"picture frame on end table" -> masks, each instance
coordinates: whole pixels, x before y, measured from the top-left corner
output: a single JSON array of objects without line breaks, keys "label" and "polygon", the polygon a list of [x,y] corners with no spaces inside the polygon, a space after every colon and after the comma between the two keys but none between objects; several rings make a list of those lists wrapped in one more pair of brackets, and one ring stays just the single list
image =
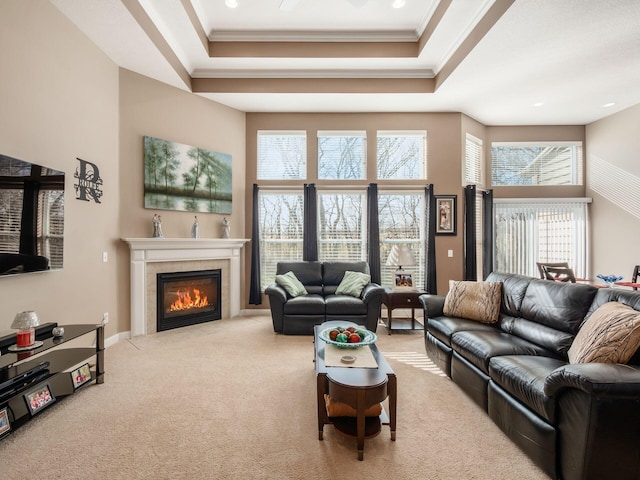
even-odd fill
[{"label": "picture frame on end table", "polygon": [[457,201],[457,195],[436,195],[436,210],[437,214],[436,229],[436,235],[456,235],[457,215],[456,205]]},{"label": "picture frame on end table", "polygon": [[8,411],[6,407],[2,409],[0,409],[0,438],[1,438],[10,432],[11,428],[11,426],[8,415]]},{"label": "picture frame on end table", "polygon": [[56,401],[56,397],[52,394],[50,384],[45,383],[25,393],[24,396],[27,406],[31,415],[32,416]]},{"label": "picture frame on end table", "polygon": [[92,379],[89,365],[90,364],[86,363],[71,372],[70,373],[73,384],[75,390]]},{"label": "picture frame on end table", "polygon": [[396,291],[410,290],[410,291],[414,290],[413,286],[412,273],[408,273],[404,272],[398,273],[398,272],[394,274],[395,280],[393,290]]}]

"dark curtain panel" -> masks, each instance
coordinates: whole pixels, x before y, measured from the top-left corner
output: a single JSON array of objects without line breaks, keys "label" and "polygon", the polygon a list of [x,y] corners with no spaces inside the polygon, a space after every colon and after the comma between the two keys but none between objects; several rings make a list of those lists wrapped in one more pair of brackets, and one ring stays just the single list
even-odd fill
[{"label": "dark curtain panel", "polygon": [[426,225],[425,246],[425,283],[424,290],[428,293],[433,294],[437,294],[436,259],[435,238],[437,214],[435,214],[436,210],[436,197],[435,199],[433,184],[430,184],[425,187],[425,203],[426,207],[425,218]]},{"label": "dark curtain panel", "polygon": [[464,264],[464,280],[469,280],[473,281],[477,280],[477,266],[476,243],[476,209],[475,205],[476,189],[476,185],[467,185],[464,190],[465,206],[464,229],[464,255],[465,259]]},{"label": "dark curtain panel", "polygon": [[367,207],[368,241],[368,260],[372,283],[381,284],[381,268],[380,259],[379,236],[378,196],[377,184],[371,182],[367,190]]},{"label": "dark curtain panel", "polygon": [[257,184],[253,184],[252,215],[252,234],[251,238],[252,242],[251,253],[251,274],[250,283],[249,304],[258,305],[262,304],[262,297],[261,286],[260,255],[259,208],[259,188]]},{"label": "dark curtain panel", "polygon": [[303,261],[318,261],[317,235],[317,201],[316,188],[315,184],[304,184],[304,209],[303,232]]},{"label": "dark curtain panel", "polygon": [[493,219],[493,190],[483,191],[483,275],[483,279],[486,279],[489,274],[493,271],[494,249],[494,233],[493,228],[494,224]]}]

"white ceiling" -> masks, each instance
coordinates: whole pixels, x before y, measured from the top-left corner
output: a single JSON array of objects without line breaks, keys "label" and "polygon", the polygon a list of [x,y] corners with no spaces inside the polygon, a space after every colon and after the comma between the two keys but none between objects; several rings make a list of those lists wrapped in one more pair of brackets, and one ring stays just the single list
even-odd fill
[{"label": "white ceiling", "polygon": [[[237,9],[228,9],[222,0],[49,0],[118,65],[185,90],[191,90],[191,79],[231,80],[232,89],[214,86],[200,95],[245,112],[462,112],[488,125],[587,124],[640,102],[640,0],[515,0],[452,0],[442,17],[438,17],[450,0],[406,0],[405,8],[392,9],[392,0],[368,0],[359,8],[356,0],[299,0],[290,12],[279,9],[281,0],[239,0]],[[327,93],[315,93],[324,80],[358,79],[354,93],[341,93],[341,86]],[[405,57],[381,53],[401,42],[417,44],[422,35],[427,44],[418,53]],[[434,78],[438,86],[433,93],[418,92],[402,83],[408,78],[431,83]],[[279,42],[267,54],[246,53],[245,42]],[[352,42],[377,42],[368,46],[365,55],[339,58]],[[239,45],[244,53],[227,56],[210,56],[206,48],[209,41],[214,55],[219,46]],[[271,88],[265,79],[298,79],[302,89]],[[506,9],[484,36],[473,29],[486,23],[493,9]],[[368,93],[378,79],[387,79],[393,86],[384,93]],[[458,64],[455,54],[465,41],[474,46]],[[302,44],[303,53],[288,55],[287,45]],[[318,59],[315,45],[308,42],[326,42]],[[245,88],[245,79],[251,79],[260,86]]]}]

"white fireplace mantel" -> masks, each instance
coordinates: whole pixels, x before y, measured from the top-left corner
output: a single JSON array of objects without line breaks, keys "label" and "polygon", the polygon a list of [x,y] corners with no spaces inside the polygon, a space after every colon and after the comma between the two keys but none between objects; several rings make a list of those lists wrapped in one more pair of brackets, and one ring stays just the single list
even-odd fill
[{"label": "white fireplace mantel", "polygon": [[131,336],[146,335],[146,303],[145,299],[146,285],[146,267],[148,263],[181,261],[226,259],[230,260],[230,293],[229,303],[231,316],[237,316],[240,312],[240,297],[241,287],[240,256],[242,247],[249,239],[163,238],[123,238],[122,240],[128,243],[130,248],[131,270]]}]

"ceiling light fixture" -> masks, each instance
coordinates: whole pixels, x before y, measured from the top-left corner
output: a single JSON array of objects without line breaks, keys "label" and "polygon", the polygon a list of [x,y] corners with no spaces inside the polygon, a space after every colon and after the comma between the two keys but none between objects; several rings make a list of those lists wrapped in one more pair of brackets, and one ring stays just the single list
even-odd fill
[{"label": "ceiling light fixture", "polygon": [[537,102],[533,104],[532,105],[532,106],[537,107],[543,106],[545,104],[542,102]]},{"label": "ceiling light fixture", "polygon": [[611,103],[607,103],[603,105],[601,105],[605,108],[611,107],[615,105],[617,103],[613,102],[609,102]]},{"label": "ceiling light fixture", "polygon": [[396,9],[397,9],[401,8],[405,6],[405,0],[394,0],[392,4],[392,7]]},{"label": "ceiling light fixture", "polygon": [[225,5],[229,8],[236,8],[238,5],[238,1],[236,0],[225,0]]}]

